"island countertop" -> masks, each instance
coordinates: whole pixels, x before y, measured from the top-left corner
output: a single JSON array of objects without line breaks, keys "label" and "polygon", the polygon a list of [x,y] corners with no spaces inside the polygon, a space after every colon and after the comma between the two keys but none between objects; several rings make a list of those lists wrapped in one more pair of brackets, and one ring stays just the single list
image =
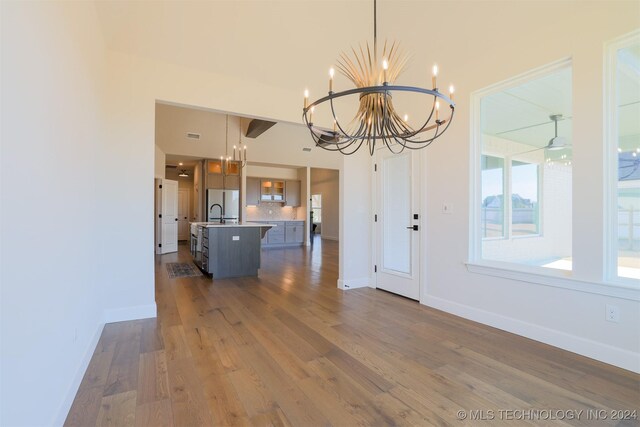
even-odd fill
[{"label": "island countertop", "polygon": [[241,222],[235,223],[227,222],[229,223],[209,222],[194,222],[190,224],[192,224],[201,227],[209,228],[216,227],[224,227],[228,228],[243,227],[252,227],[256,228],[261,227],[277,227],[277,224],[267,223],[261,223]]}]

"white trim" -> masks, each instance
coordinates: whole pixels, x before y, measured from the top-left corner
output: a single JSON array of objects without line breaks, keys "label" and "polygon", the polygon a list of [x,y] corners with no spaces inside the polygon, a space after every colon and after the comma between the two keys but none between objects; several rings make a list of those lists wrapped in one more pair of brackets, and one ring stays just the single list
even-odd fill
[{"label": "white trim", "polygon": [[618,276],[617,202],[618,184],[618,157],[617,153],[618,143],[618,138],[616,96],[616,83],[617,51],[621,49],[640,42],[640,29],[627,34],[604,44],[603,67],[603,94],[605,107],[603,111],[603,156],[605,176],[604,183],[604,238],[605,246],[603,270],[605,281],[618,285],[636,283],[640,281]]},{"label": "white trim", "polygon": [[640,373],[640,354],[631,351],[601,343],[582,337],[512,318],[493,313],[433,296],[427,296],[424,303],[425,305],[474,321],[547,344],[634,372]]},{"label": "white trim", "polygon": [[580,280],[570,277],[561,270],[546,269],[548,274],[521,270],[514,270],[509,263],[505,267],[498,263],[491,264],[485,263],[466,263],[467,270],[472,273],[482,274],[497,277],[530,283],[601,295],[635,301],[640,301],[640,287],[636,286],[628,286],[606,282],[599,283]]},{"label": "white trim", "polygon": [[348,290],[360,288],[365,287],[370,287],[371,281],[370,277],[363,277],[365,278],[353,279],[347,280],[348,283],[341,279],[338,280],[337,283],[338,288],[344,290]]},{"label": "white trim", "polygon": [[320,234],[322,235],[320,235],[321,239],[323,239],[337,241],[339,240],[339,238],[334,236],[328,236]]},{"label": "white trim", "polygon": [[157,309],[155,301],[153,304],[138,306],[128,307],[113,309],[105,309],[103,315],[104,323],[110,323],[143,319],[157,317]]},{"label": "white trim", "polygon": [[104,327],[104,323],[99,323],[93,336],[78,367],[56,416],[52,425],[59,426],[63,426],[70,410],[79,388],[96,348]]}]

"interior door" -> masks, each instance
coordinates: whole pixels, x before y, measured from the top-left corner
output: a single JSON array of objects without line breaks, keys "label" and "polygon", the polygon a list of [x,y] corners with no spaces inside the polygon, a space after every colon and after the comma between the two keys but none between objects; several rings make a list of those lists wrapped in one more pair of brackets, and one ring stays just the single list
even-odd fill
[{"label": "interior door", "polygon": [[386,147],[376,151],[376,202],[377,206],[376,243],[377,287],[418,301],[420,294],[419,241],[420,215],[418,211],[419,205],[417,184],[416,155],[407,150],[400,154],[393,154]]},{"label": "interior door", "polygon": [[161,252],[163,254],[178,251],[178,182],[170,180],[163,179],[161,191],[162,221],[162,226],[161,237],[162,241]]},{"label": "interior door", "polygon": [[189,223],[189,212],[190,194],[189,190],[185,189],[178,189],[178,240],[188,240],[190,236]]}]

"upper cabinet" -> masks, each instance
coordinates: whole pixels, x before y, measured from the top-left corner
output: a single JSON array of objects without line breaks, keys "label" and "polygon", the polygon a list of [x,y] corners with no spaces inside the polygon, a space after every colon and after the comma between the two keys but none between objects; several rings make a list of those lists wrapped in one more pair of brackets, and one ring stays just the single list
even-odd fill
[{"label": "upper cabinet", "polygon": [[240,190],[240,169],[239,162],[234,161],[224,162],[224,163],[219,159],[210,159],[205,162],[205,170],[207,171],[206,182],[206,188],[211,189],[225,189]]},{"label": "upper cabinet", "polygon": [[285,202],[285,181],[281,180],[265,179],[261,179],[261,187],[260,200],[268,202]]},{"label": "upper cabinet", "polygon": [[301,199],[300,195],[301,191],[301,182],[297,180],[292,181],[286,181],[285,188],[285,206],[299,207],[301,204]]},{"label": "upper cabinet", "polygon": [[261,202],[277,202],[282,203],[286,206],[298,207],[301,206],[301,182],[298,180],[288,180],[264,178],[257,178],[247,177],[246,182],[246,204],[250,206],[259,204]]},{"label": "upper cabinet", "polygon": [[247,177],[246,182],[246,204],[254,206],[260,204],[260,200],[261,178],[255,178]]}]

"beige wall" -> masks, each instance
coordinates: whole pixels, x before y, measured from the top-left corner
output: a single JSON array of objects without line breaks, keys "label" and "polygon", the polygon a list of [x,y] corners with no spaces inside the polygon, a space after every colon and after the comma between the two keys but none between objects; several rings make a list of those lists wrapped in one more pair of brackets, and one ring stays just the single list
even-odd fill
[{"label": "beige wall", "polygon": [[339,232],[339,172],[335,170],[311,168],[311,179],[310,190],[311,194],[322,194],[322,215],[321,234],[323,238],[338,240]]},{"label": "beige wall", "polygon": [[155,144],[155,149],[154,172],[154,177],[159,179],[165,178],[165,172],[166,156],[164,152]]},{"label": "beige wall", "polygon": [[[226,115],[217,112],[200,108],[187,108],[159,103],[156,106],[155,137],[156,143],[165,153],[189,156],[200,158],[220,158],[220,156],[232,155],[233,145],[239,146],[240,121],[245,135],[249,119],[240,120],[237,116],[229,116],[228,140],[226,136]],[[339,168],[340,158],[333,153],[315,147],[306,128],[300,124],[293,124],[285,122],[280,122],[256,138],[242,138],[242,146],[247,146],[248,160],[253,163],[293,166],[309,166],[335,168]],[[198,141],[186,137],[187,132],[194,132],[202,135]],[[302,151],[303,148],[310,148],[311,152]]]},{"label": "beige wall", "polygon": [[248,165],[247,168],[246,173],[248,177],[265,178],[269,178],[289,180],[298,180],[298,168],[294,168],[271,166]]}]

